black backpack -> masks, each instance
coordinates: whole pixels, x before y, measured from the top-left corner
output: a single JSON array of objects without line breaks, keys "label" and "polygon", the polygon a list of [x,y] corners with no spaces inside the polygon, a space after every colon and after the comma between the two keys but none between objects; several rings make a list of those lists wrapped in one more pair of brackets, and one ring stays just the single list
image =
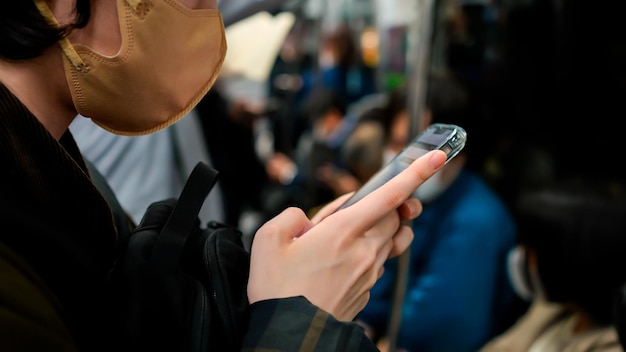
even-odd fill
[{"label": "black backpack", "polygon": [[170,199],[151,204],[140,223],[124,242],[109,284],[111,303],[110,312],[116,328],[111,341],[116,351],[238,351],[247,324],[248,302],[246,289],[249,271],[249,252],[244,248],[241,231],[214,221],[202,226],[197,215],[206,197],[216,181],[218,172],[207,165],[199,162],[190,175],[178,200]]}]

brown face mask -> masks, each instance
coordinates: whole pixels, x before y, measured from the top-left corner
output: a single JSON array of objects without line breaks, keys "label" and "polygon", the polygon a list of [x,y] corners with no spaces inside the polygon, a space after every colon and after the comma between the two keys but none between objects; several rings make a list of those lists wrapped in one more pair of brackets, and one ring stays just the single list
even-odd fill
[{"label": "brown face mask", "polygon": [[[77,111],[112,133],[124,135],[140,135],[152,133],[165,128],[177,121],[192,109],[208,91],[216,80],[226,53],[226,43],[223,24],[219,11],[214,9],[189,9],[175,0],[116,0],[122,40],[121,49],[115,56],[105,56],[83,45],[72,45],[66,37],[61,42],[66,76]],[[40,11],[49,21],[56,21],[45,0],[35,0]]]}]

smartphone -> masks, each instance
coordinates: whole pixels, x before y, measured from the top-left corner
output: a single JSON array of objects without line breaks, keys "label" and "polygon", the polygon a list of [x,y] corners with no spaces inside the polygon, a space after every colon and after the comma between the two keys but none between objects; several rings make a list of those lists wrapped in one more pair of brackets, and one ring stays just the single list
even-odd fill
[{"label": "smartphone", "polygon": [[355,203],[384,184],[406,168],[415,160],[421,156],[433,150],[443,150],[447,155],[446,163],[456,156],[465,146],[467,135],[466,131],[461,127],[456,125],[436,123],[429,126],[412,140],[407,146],[373,176],[342,205],[337,210],[343,209]]}]

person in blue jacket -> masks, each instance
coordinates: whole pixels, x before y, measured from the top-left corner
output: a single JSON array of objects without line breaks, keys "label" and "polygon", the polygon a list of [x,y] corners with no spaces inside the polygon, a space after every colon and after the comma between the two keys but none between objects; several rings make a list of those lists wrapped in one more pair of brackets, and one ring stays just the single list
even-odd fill
[{"label": "person in blue jacket", "polygon": [[291,126],[292,146],[296,145],[301,135],[303,135],[310,126],[306,113],[302,112],[311,96],[321,89],[334,90],[349,108],[363,98],[376,93],[376,80],[373,71],[365,66],[357,53],[358,46],[352,29],[344,23],[336,27],[324,30],[320,37],[320,43],[317,49],[317,59],[314,66],[303,70],[300,74],[300,85],[293,98],[293,109]]},{"label": "person in blue jacket", "polygon": [[[401,350],[427,352],[452,352],[475,351],[499,330],[505,313],[513,301],[514,293],[506,277],[506,255],[514,244],[516,230],[512,216],[503,201],[478,174],[466,167],[472,135],[472,131],[465,108],[467,101],[465,90],[450,76],[432,76],[429,81],[425,112],[419,130],[432,123],[452,123],[465,127],[468,132],[468,145],[414,193],[424,204],[423,214],[411,223],[416,237],[410,247],[408,271],[397,336],[386,336]],[[357,318],[366,328],[373,340],[387,333],[397,277],[397,261],[387,263],[383,276],[372,289],[370,302]],[[402,109],[391,124],[389,141],[408,140],[409,117],[406,109]],[[387,158],[395,154],[393,150],[387,150]],[[402,93],[401,102],[407,101]]]}]

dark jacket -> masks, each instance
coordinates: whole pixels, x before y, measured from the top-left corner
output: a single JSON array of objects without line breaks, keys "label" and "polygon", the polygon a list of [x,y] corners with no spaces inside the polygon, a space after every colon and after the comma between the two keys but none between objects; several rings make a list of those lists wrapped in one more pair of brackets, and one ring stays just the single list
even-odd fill
[{"label": "dark jacket", "polygon": [[[0,234],[0,351],[74,351],[115,350],[105,342],[112,340],[110,321],[107,317],[107,297],[105,293],[108,276],[113,264],[118,237],[112,212],[106,199],[93,183],[88,170],[70,132],[66,132],[58,143],[31,113],[4,86],[0,85],[0,191],[0,218],[4,229]],[[294,351],[298,350],[321,351],[376,350],[356,324],[339,322],[300,297],[260,302],[251,307],[251,318],[244,346],[246,351]]]}]

